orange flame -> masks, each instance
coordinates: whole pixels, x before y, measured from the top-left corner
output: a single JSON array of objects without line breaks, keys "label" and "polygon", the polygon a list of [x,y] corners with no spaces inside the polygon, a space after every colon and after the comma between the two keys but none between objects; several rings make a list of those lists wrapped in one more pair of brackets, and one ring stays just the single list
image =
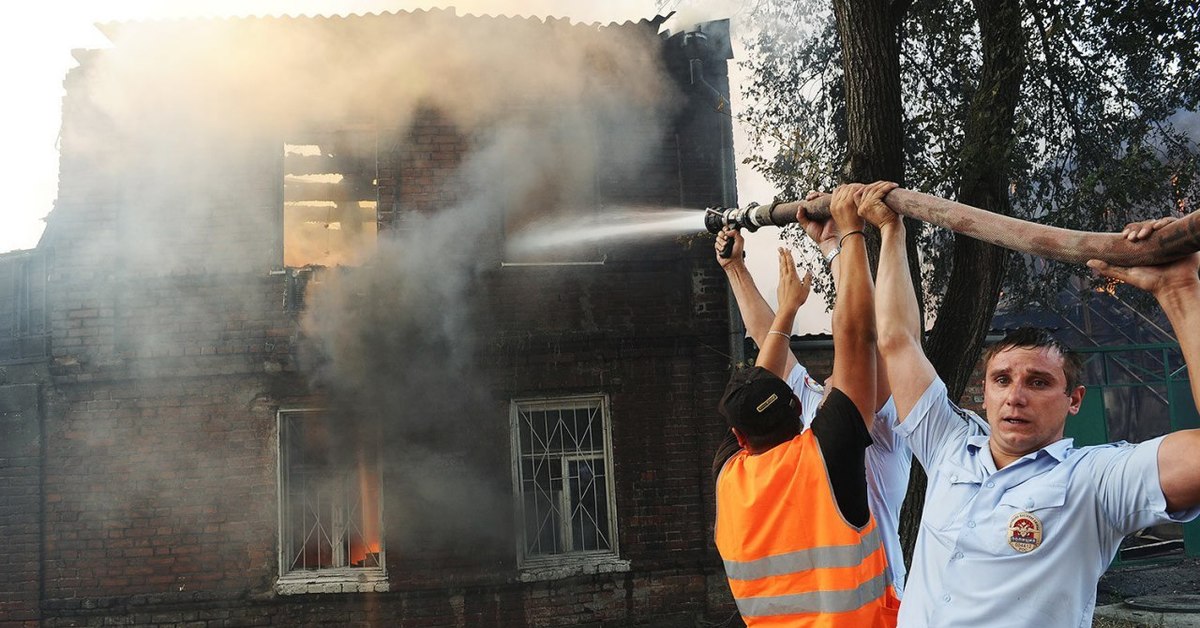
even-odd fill
[{"label": "orange flame", "polygon": [[377,471],[360,452],[358,456],[358,465],[357,469],[362,519],[362,536],[351,539],[349,565],[361,567],[379,567],[379,555],[381,547],[379,499],[379,480]]}]

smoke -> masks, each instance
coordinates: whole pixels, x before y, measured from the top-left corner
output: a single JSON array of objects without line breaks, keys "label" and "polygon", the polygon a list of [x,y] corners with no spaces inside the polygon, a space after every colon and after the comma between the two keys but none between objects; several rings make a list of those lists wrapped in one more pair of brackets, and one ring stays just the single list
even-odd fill
[{"label": "smoke", "polygon": [[[378,209],[396,214],[394,229],[381,233],[371,254],[357,267],[326,269],[310,283],[302,319],[301,368],[338,418],[345,466],[355,463],[354,443],[382,444],[388,481],[387,520],[403,522],[388,533],[471,551],[469,542],[503,534],[511,507],[507,460],[507,400],[497,398],[478,363],[487,313],[479,310],[480,272],[500,267],[506,229],[596,205],[600,178],[636,174],[661,141],[663,124],[676,105],[672,80],[662,72],[658,34],[636,26],[599,28],[533,19],[457,17],[450,10],[361,18],[207,20],[114,26],[115,47],[84,66],[94,109],[84,123],[64,129],[64,141],[79,153],[91,154],[111,177],[122,211],[115,250],[96,250],[96,258],[114,257],[131,276],[167,277],[203,274],[261,277],[282,264],[280,200],[282,145],[293,138],[344,128],[373,128],[380,162],[395,168],[409,158],[439,160],[410,130],[433,115],[465,148],[438,171],[453,170],[455,176],[424,183],[399,171],[394,205]],[[150,321],[132,340],[138,354],[152,354],[178,340],[178,330],[157,330]],[[223,306],[193,298],[180,315],[197,322],[224,315]],[[259,282],[250,282],[235,309],[253,312],[264,306]],[[431,188],[422,201],[410,192],[421,185]]]}]

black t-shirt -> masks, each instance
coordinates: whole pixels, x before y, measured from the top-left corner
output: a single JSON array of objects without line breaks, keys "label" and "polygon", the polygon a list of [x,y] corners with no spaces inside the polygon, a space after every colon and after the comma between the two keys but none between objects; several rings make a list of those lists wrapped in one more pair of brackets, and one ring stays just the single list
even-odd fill
[{"label": "black t-shirt", "polygon": [[[850,524],[860,527],[866,524],[869,518],[865,465],[865,450],[872,442],[870,435],[857,408],[843,392],[835,387],[817,411],[811,426],[816,441],[821,451],[837,505],[843,516]],[[741,449],[730,432],[718,447],[713,464],[713,477],[715,481],[726,461]]]}]

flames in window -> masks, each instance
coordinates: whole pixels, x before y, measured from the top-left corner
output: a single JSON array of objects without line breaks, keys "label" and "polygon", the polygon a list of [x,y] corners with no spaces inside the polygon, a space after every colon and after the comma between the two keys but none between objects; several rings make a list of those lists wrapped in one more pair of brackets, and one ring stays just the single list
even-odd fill
[{"label": "flames in window", "polygon": [[308,571],[342,568],[383,568],[382,545],[380,473],[377,453],[370,443],[346,443],[341,440],[342,432],[325,413],[316,411],[292,411],[281,415],[281,459],[284,496],[282,530],[284,537],[284,571]]},{"label": "flames in window", "polygon": [[362,526],[359,535],[351,539],[349,547],[349,564],[353,567],[381,567],[380,554],[381,547],[379,506],[380,500],[378,468],[360,450],[357,473],[358,479],[359,500],[362,514]]},{"label": "flames in window", "polygon": [[330,133],[314,143],[284,145],[283,217],[284,229],[284,264],[289,267],[359,265],[374,248],[377,232],[377,187],[374,136],[368,132],[347,132]]}]

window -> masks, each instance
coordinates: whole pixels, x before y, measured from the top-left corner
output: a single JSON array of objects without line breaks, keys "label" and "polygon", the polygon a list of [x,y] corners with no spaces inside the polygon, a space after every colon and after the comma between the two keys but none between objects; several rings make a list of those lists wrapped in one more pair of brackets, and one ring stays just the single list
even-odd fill
[{"label": "window", "polygon": [[513,401],[511,412],[515,466],[514,479],[518,501],[519,558],[524,569],[571,564],[617,570],[623,568],[616,559],[618,552],[612,479],[611,440],[606,398],[598,396]]},{"label": "window", "polygon": [[318,266],[360,265],[374,249],[377,233],[377,184],[376,137],[374,131],[361,129],[344,129],[325,133],[315,133],[301,141],[287,142],[283,148],[283,184],[284,266],[291,268]]},{"label": "window", "polygon": [[360,443],[346,436],[347,430],[323,410],[290,410],[279,412],[280,476],[280,581],[276,588],[282,593],[386,591],[381,510],[381,473],[376,439]]},{"label": "window", "polygon": [[[44,358],[48,353],[48,340],[46,310],[46,272],[44,256],[36,251],[22,251],[0,255],[0,361],[20,361]],[[80,324],[77,319],[70,324]]]}]

